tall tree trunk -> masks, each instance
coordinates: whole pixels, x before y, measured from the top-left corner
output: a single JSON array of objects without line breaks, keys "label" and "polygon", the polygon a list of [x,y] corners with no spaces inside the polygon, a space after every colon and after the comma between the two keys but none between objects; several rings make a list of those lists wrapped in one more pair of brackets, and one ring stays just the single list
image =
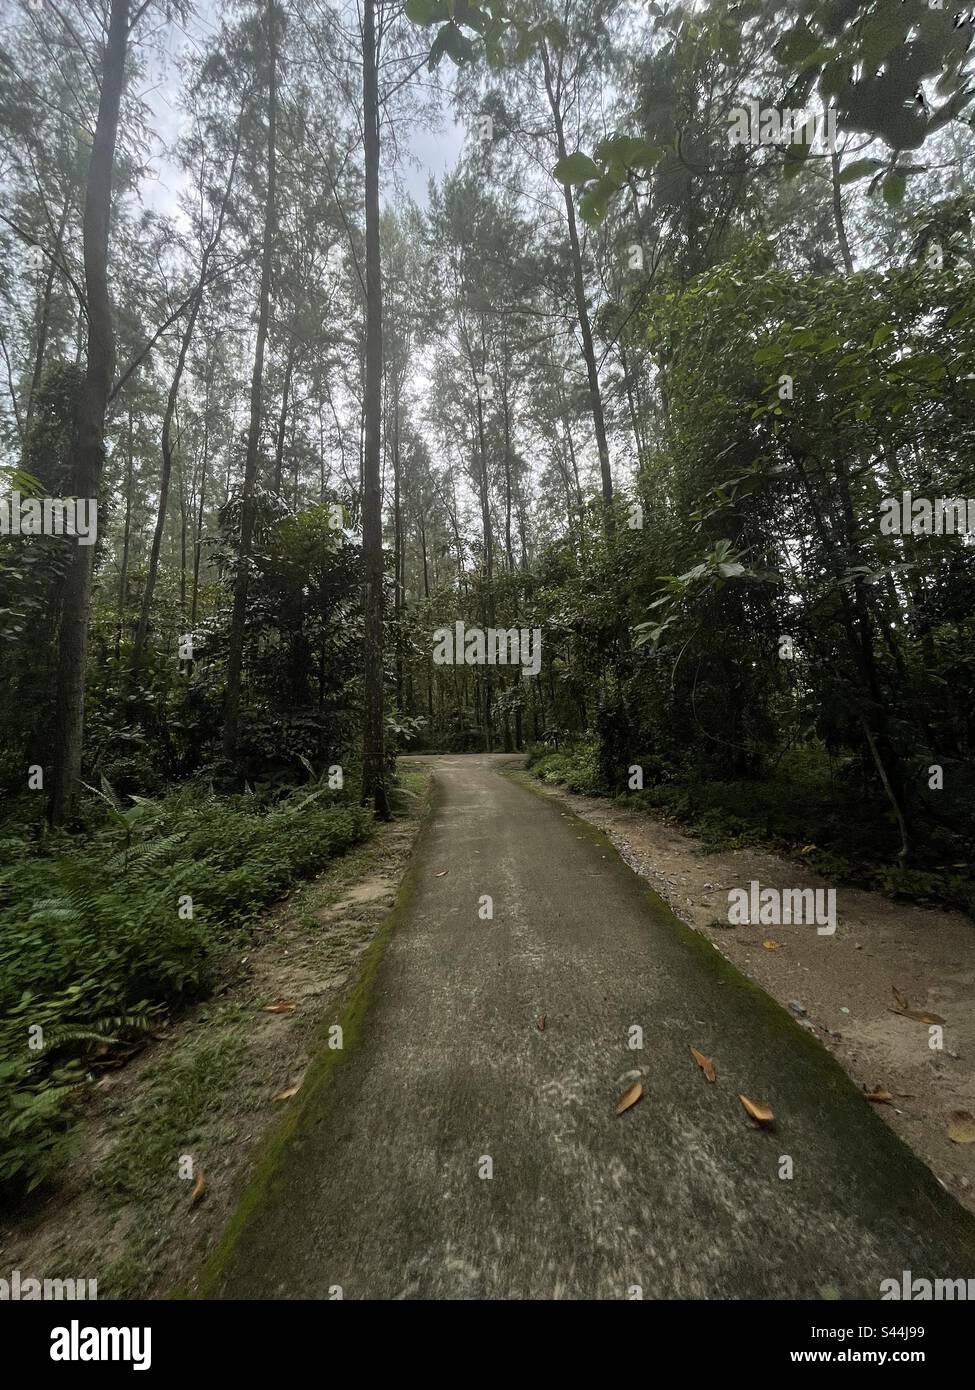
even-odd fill
[{"label": "tall tree trunk", "polygon": [[[77,497],[98,501],[103,471],[105,417],[115,369],[115,340],[108,280],[108,257],[112,188],[121,96],[124,87],[129,25],[129,0],[112,0],[97,117],[88,170],[83,226],[85,278],[88,319],[87,364],[80,398],[74,484]],[[52,783],[48,813],[52,825],[62,825],[71,814],[80,781],[85,702],[85,669],[95,547],[76,544],[65,577],[64,602],[60,621],[56,689],[57,705]]]},{"label": "tall tree trunk", "polygon": [[[603,500],[608,504],[612,501],[613,489],[603,407],[590,320],[586,298],[582,258],[571,188],[567,183],[563,189],[567,218],[575,299],[589,386],[591,410],[599,459]],[[561,100],[561,92],[557,91],[547,47],[544,43],[541,49],[546,90],[554,122],[559,159],[564,160],[567,156]]]},{"label": "tall tree trunk", "polygon": [[511,403],[509,397],[509,386],[507,352],[507,344],[505,344],[505,368],[498,373],[501,387],[504,437],[505,509],[504,534],[506,564],[509,575],[515,571],[512,540],[513,491],[512,458]]},{"label": "tall tree trunk", "polygon": [[296,353],[293,336],[288,346],[284,377],[281,408],[276,435],[274,475],[274,490],[277,495],[281,495],[283,460],[288,411]]},{"label": "tall tree trunk", "polygon": [[841,163],[839,153],[833,149],[830,154],[831,170],[832,208],[835,229],[845,271],[848,275],[854,273],[854,265],[845,227],[840,178]]},{"label": "tall tree trunk", "polygon": [[[493,555],[493,532],[491,520],[486,439],[482,400],[479,390],[476,394],[476,452],[479,466],[477,472],[484,550],[484,598],[485,626],[493,629],[495,613],[493,581],[494,572]],[[493,751],[493,672],[491,666],[486,666],[482,678],[484,697],[484,738],[485,752]]]},{"label": "tall tree trunk", "polygon": [[120,656],[122,643],[122,629],[125,625],[125,601],[128,595],[128,558],[132,535],[132,473],[134,473],[135,460],[132,456],[132,410],[129,406],[128,421],[128,447],[125,451],[125,524],[122,533],[122,561],[118,575],[118,631],[115,637],[115,661]]},{"label": "tall tree trunk", "polygon": [[405,563],[401,491],[401,472],[399,374],[394,371],[393,380],[392,459],[394,482],[394,567],[395,579],[394,600],[396,643],[395,663],[397,708],[403,710],[404,672],[401,630],[400,626],[404,604],[405,578]]},{"label": "tall tree trunk", "polygon": [[199,276],[191,304],[189,315],[181,341],[175,370],[168,395],[161,438],[162,463],[159,498],[146,582],[143,594],[132,659],[132,669],[137,672],[142,662],[157,578],[161,546],[165,528],[173,458],[172,430],[181,382],[206,286],[207,274],[211,258],[219,243],[233,187],[241,143],[244,111],[242,107],[237,126],[232,162],[215,230],[202,255]]},{"label": "tall tree trunk", "polygon": [[35,355],[25,412],[24,431],[24,441],[28,441],[36,397],[43,373],[56,268],[55,261],[61,258],[64,235],[71,203],[70,194],[66,196],[59,221],[53,255],[49,261],[43,293],[38,307]]},{"label": "tall tree trunk", "polygon": [[159,497],[145,585],[143,592],[132,657],[132,670],[138,671],[142,663],[156,584],[162,543],[167,515],[169,491],[172,473],[173,451],[172,432],[180,385],[200,306],[200,290],[194,298],[180,346],[175,370],[170,387],[163,421],[161,446],[162,460]]},{"label": "tall tree trunk", "polygon": [[366,327],[362,467],[362,537],[364,630],[363,653],[363,683],[362,802],[372,801],[377,815],[384,820],[390,816],[385,780],[383,673],[383,576],[381,470],[381,443],[383,346],[379,182],[380,150],[377,47],[375,21],[375,0],[364,0],[362,38],[366,248]]},{"label": "tall tree trunk", "polygon": [[237,750],[241,678],[248,592],[249,564],[255,524],[255,500],[263,395],[264,360],[269,326],[271,281],[276,224],[277,23],[275,0],[267,0],[266,14],[269,66],[268,95],[267,192],[264,221],[258,325],[250,397],[250,413],[241,504],[241,534],[229,640],[223,736],[223,754],[228,763],[235,762]]},{"label": "tall tree trunk", "polygon": [[176,453],[178,462],[177,475],[180,522],[180,603],[181,615],[185,618],[187,607],[187,545],[188,523],[188,505],[185,460],[181,445],[181,431],[177,421],[177,446]]},{"label": "tall tree trunk", "polygon": [[120,655],[121,642],[124,625],[124,615],[127,596],[128,573],[130,549],[133,476],[134,467],[132,429],[132,412],[130,407],[128,414],[127,447],[125,479],[125,515],[123,537],[123,548],[120,569],[118,607],[118,625],[116,643],[116,660]]},{"label": "tall tree trunk", "polygon": [[212,379],[212,364],[208,365],[204,410],[202,458],[197,511],[195,524],[190,625],[191,631],[195,630],[198,612],[199,582],[206,494],[206,486],[208,478],[209,449],[210,394]]}]

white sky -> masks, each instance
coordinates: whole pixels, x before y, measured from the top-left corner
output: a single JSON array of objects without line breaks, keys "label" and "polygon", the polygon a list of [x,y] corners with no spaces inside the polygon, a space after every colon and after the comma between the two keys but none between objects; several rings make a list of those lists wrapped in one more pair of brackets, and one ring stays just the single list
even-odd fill
[{"label": "white sky", "polygon": [[[182,54],[191,52],[201,39],[216,30],[215,16],[221,7],[213,0],[198,0],[197,9],[184,30],[171,22],[165,34],[165,53],[152,63],[140,94],[152,113],[150,122],[154,139],[150,163],[152,171],[140,190],[144,206],[162,215],[178,216],[177,199],[186,177],[167,157],[179,134],[184,119],[178,109],[180,84],[175,60]],[[421,207],[426,207],[428,183],[431,176],[440,178],[455,165],[464,142],[465,132],[443,105],[443,129],[434,132],[416,123],[397,132],[399,142],[407,157],[396,172],[399,183]],[[392,196],[392,169],[384,168],[384,197]]]}]

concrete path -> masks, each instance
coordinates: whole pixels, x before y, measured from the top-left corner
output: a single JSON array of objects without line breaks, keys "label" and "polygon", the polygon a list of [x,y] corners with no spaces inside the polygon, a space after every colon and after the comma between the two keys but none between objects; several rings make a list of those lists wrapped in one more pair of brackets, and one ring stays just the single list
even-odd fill
[{"label": "concrete path", "polygon": [[[818,1042],[670,913],[596,830],[502,774],[503,756],[433,758],[435,803],[416,852],[413,887],[376,972],[360,1037],[306,1101],[300,1125],[223,1265],[215,1293],[236,1298],[326,1298],[337,1284],[346,1298],[626,1299],[639,1287],[644,1298],[877,1298],[885,1277],[975,1277],[975,1223],[889,1131]],[[739,1092],[774,1108],[776,1131],[757,1130],[741,1108]],[[641,1069],[644,1098],[620,1117],[613,1108],[633,1069]],[[718,1081],[709,1085],[688,1052],[692,1046],[715,1060]],[[626,1046],[632,1024],[643,1028],[643,1051]],[[478,916],[482,896],[493,898],[493,921]]]}]

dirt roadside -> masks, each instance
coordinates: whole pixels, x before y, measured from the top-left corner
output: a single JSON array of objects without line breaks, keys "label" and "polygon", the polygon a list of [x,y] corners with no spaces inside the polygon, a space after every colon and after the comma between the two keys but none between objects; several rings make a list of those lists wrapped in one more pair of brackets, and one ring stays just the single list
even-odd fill
[{"label": "dirt roadside", "polygon": [[362,958],[392,908],[426,810],[426,773],[406,777],[409,811],[377,829],[370,840],[327,865],[320,877],[300,884],[267,914],[250,945],[225,963],[212,996],[160,1032],[157,1039],[124,1066],[103,1072],[87,1094],[75,1150],[58,1191],[32,1200],[12,1218],[0,1218],[0,1271],[20,1270],[23,1277],[97,1279],[99,1297],[151,1298],[189,1292],[196,1274],[224,1230],[266,1142],[300,1088],[306,1071],[358,981]]},{"label": "dirt roadside", "polygon": [[[830,888],[832,884],[799,863],[753,848],[710,853],[673,823],[605,801],[535,784],[608,835],[626,862],[647,881],[681,919],[710,940],[725,957],[799,1018],[867,1092],[883,1089],[894,1099],[875,1106],[885,1120],[964,1206],[975,1212],[975,1142],[956,1143],[947,1134],[952,1113],[959,1111],[975,1114],[975,926],[964,914],[895,902],[877,893],[841,886],[837,889],[837,931],[820,937],[810,926],[728,925],[728,891],[758,881],[763,888]],[[898,1013],[895,989],[909,1001],[910,1010],[943,1017],[943,1047],[931,1048],[929,1025]]]}]

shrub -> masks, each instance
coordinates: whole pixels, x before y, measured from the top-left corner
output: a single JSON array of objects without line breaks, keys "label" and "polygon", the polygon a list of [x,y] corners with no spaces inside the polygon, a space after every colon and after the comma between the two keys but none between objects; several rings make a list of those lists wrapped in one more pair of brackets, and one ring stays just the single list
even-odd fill
[{"label": "shrub", "polygon": [[[268,903],[283,893],[291,883],[367,836],[372,814],[357,805],[328,803],[325,791],[292,793],[268,810],[253,797],[190,799],[183,791],[169,803],[140,800],[124,811],[108,787],[103,796],[110,822],[80,846],[62,838],[54,842],[54,852],[38,853],[21,839],[1,841],[11,849],[0,871],[0,1184],[13,1196],[39,1185],[59,1168],[67,1150],[74,1101],[87,1078],[86,1065],[95,1049],[143,1034],[160,1015],[204,994],[212,982],[215,958]],[[179,905],[192,897],[192,918],[180,914]]]}]

